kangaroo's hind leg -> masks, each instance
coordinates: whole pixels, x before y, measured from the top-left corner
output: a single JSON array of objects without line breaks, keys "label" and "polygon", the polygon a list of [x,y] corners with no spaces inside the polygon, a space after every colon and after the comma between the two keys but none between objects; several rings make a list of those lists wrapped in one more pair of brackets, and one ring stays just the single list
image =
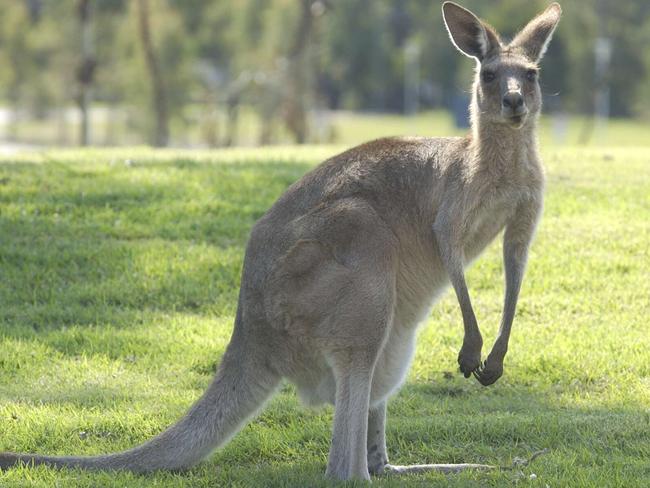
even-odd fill
[{"label": "kangaroo's hind leg", "polygon": [[[383,348],[393,319],[393,297],[392,288],[385,279],[375,281],[369,277],[356,282],[358,286],[341,308],[347,312],[343,314],[347,326],[341,328],[341,333],[330,339],[326,348],[326,357],[333,371],[336,385],[334,426],[327,470],[328,476],[340,479],[349,479],[354,478],[369,479],[368,460],[368,432],[370,396],[374,371],[378,356]],[[382,287],[373,287],[380,282],[384,284],[383,290],[379,291]],[[373,428],[378,427],[372,416]],[[368,293],[368,288],[374,289],[374,293]]]},{"label": "kangaroo's hind leg", "polygon": [[350,349],[334,353],[330,356],[336,379],[335,413],[332,439],[326,475],[338,479],[349,479],[354,478],[369,479],[366,444],[367,434],[367,416],[373,365],[371,359]]}]

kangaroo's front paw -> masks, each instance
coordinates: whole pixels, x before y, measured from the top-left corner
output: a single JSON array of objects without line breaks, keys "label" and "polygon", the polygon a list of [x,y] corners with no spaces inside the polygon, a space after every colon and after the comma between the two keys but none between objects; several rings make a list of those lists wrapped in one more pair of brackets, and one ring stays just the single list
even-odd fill
[{"label": "kangaroo's front paw", "polygon": [[479,341],[464,342],[458,356],[458,362],[461,372],[464,374],[465,378],[469,378],[472,374],[481,364],[481,357],[482,341],[478,340]]},{"label": "kangaroo's front paw", "polygon": [[496,382],[503,374],[503,360],[491,359],[488,355],[488,359],[481,364],[477,369],[472,372],[474,376],[482,385],[487,386]]}]

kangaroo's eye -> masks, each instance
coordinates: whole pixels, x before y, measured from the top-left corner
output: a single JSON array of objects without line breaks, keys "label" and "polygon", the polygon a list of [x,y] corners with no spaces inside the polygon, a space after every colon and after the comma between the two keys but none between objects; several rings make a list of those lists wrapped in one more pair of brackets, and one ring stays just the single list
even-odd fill
[{"label": "kangaroo's eye", "polygon": [[532,81],[531,82],[536,80],[538,74],[536,70],[531,69],[526,72],[526,77],[528,81]]},{"label": "kangaroo's eye", "polygon": [[488,83],[494,81],[495,77],[496,77],[494,72],[490,71],[483,71],[481,74],[481,78],[483,82]]}]

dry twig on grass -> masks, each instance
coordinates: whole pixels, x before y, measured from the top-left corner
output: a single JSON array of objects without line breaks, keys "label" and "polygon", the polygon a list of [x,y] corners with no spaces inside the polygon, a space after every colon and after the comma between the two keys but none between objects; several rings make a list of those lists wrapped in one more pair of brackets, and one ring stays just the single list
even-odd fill
[{"label": "dry twig on grass", "polygon": [[503,466],[467,463],[455,464],[427,464],[402,466],[396,465],[386,465],[382,474],[386,475],[403,474],[414,474],[435,471],[447,474],[457,473],[470,470],[515,470],[530,465],[534,460],[540,456],[549,453],[549,449],[546,448],[535,452],[528,459],[524,458],[515,458],[511,466]]}]

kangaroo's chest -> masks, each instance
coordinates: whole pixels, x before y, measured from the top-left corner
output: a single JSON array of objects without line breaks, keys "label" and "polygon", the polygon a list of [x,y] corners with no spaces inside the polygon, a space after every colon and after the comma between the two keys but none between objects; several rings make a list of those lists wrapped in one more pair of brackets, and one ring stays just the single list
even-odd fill
[{"label": "kangaroo's chest", "polygon": [[516,188],[508,187],[486,194],[477,207],[467,214],[462,240],[465,254],[468,260],[472,260],[480,254],[495,238],[504,228],[512,218],[524,193]]},{"label": "kangaroo's chest", "polygon": [[503,202],[487,208],[480,209],[469,224],[463,238],[465,255],[471,259],[475,257],[490,244],[505,226],[509,218],[514,212],[507,203]]}]

